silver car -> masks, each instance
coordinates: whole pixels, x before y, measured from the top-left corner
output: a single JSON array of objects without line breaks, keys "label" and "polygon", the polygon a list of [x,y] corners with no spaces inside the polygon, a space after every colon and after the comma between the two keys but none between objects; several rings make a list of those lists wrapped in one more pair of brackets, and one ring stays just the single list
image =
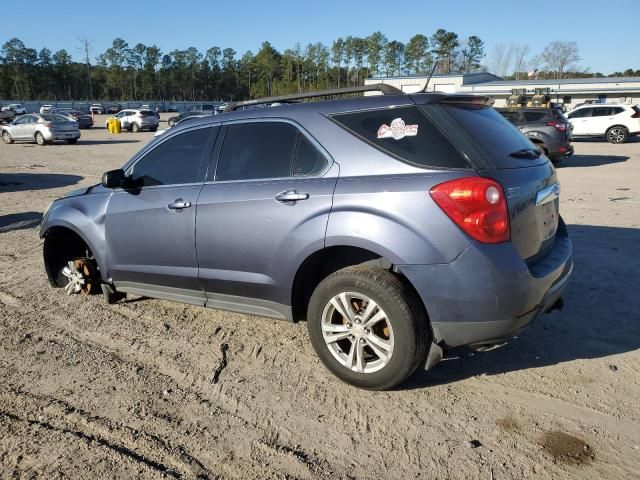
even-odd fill
[{"label": "silver car", "polygon": [[0,126],[0,130],[4,143],[10,144],[16,141],[34,141],[39,145],[44,145],[55,140],[64,140],[70,144],[75,144],[81,135],[78,126],[77,122],[61,115],[53,114],[31,114],[18,117],[15,121],[7,125]]},{"label": "silver car", "polygon": [[[142,109],[128,109],[120,111],[115,117],[120,121],[121,129],[136,132],[143,130],[148,130],[154,132],[158,129],[159,121],[158,117],[152,110]],[[108,128],[108,119],[105,123],[105,127]]]}]

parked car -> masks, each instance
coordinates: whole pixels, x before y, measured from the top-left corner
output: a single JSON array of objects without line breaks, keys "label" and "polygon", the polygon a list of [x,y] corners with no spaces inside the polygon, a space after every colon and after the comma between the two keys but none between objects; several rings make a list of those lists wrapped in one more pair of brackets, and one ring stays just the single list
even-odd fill
[{"label": "parked car", "polygon": [[159,120],[160,116],[159,113],[157,110],[157,109],[151,107],[147,104],[143,104],[140,108],[142,110],[148,110],[154,113],[154,114]]},{"label": "parked car", "polygon": [[111,114],[115,114],[121,111],[121,109],[122,109],[120,104],[110,104],[106,109],[106,113]]},{"label": "parked car", "polygon": [[[115,117],[119,120],[122,130],[128,130],[133,132],[137,132],[143,130],[149,130],[153,132],[157,130],[159,123],[156,113],[150,110],[136,109],[127,109],[119,112]],[[108,119],[105,123],[105,127],[108,128]]]},{"label": "parked car", "polygon": [[9,123],[13,121],[15,119],[16,115],[14,111],[10,110],[1,110],[0,113],[0,123]]},{"label": "parked car", "polygon": [[77,122],[80,129],[91,128],[94,123],[92,116],[88,114],[82,112],[78,110],[64,110],[60,110],[56,113],[65,116]]},{"label": "parked car", "polygon": [[198,104],[200,105],[195,105],[191,110],[192,112],[207,113],[212,113],[216,111],[216,108],[214,104]]},{"label": "parked car", "polygon": [[[44,262],[50,283],[69,294],[102,290],[107,302],[118,301],[126,292],[292,321],[306,319],[312,345],[325,366],[342,380],[362,388],[383,389],[399,384],[418,368],[433,368],[448,347],[496,345],[520,331],[543,313],[562,306],[562,295],[572,271],[572,245],[559,212],[559,184],[549,160],[492,107],[490,98],[436,93],[406,94],[388,85],[371,85],[364,88],[382,91],[385,95],[322,101],[243,111],[235,110],[244,103],[229,104],[225,114],[188,121],[157,137],[119,169],[104,173],[101,184],[78,190],[54,202],[44,214],[39,235],[44,238]],[[363,92],[362,86],[312,94],[329,95]]]},{"label": "parked car", "polygon": [[188,118],[194,117],[199,118],[197,117],[208,116],[213,115],[213,112],[191,111],[186,111],[188,112],[183,112],[178,115],[169,118],[167,121],[169,127],[172,127],[177,124]]},{"label": "parked car", "polygon": [[178,111],[178,107],[175,105],[173,104],[168,106],[166,111],[169,113],[177,113]]},{"label": "parked car", "polygon": [[541,148],[545,155],[553,161],[568,157],[574,153],[574,147],[570,144],[572,137],[572,126],[567,119],[559,109],[550,108],[524,107],[522,108],[498,108],[497,110],[514,125],[537,146]]},{"label": "parked car", "polygon": [[52,113],[56,113],[57,110],[55,106],[47,104],[48,105],[42,105],[39,110],[40,113],[43,114]]},{"label": "parked car", "polygon": [[95,103],[90,106],[90,112],[94,114],[104,114],[105,112],[105,110],[102,104]]},{"label": "parked car", "polygon": [[158,103],[155,107],[155,111],[158,113],[164,113],[165,111],[165,107],[163,105],[159,104]]},{"label": "parked car", "polygon": [[26,114],[26,108],[25,108],[20,104],[9,104],[2,107],[1,111],[5,112],[6,111],[13,111],[16,116]]},{"label": "parked car", "polygon": [[22,141],[35,142],[39,145],[45,145],[56,140],[64,140],[70,144],[75,144],[81,135],[76,121],[72,120],[65,116],[56,114],[30,114],[18,117],[15,121],[8,125],[0,125],[0,132],[4,143],[11,144],[17,141]]},{"label": "parked car", "polygon": [[604,137],[609,143],[625,143],[629,136],[640,135],[640,107],[623,104],[617,104],[595,105],[591,104],[578,107],[570,112],[567,116],[573,127],[573,133],[575,137]]}]

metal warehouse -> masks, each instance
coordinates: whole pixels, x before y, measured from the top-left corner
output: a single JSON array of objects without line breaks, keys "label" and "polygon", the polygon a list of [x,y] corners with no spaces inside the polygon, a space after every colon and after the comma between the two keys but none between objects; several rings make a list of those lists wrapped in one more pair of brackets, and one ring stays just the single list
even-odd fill
[{"label": "metal warehouse", "polygon": [[[587,101],[592,101],[600,103],[617,103],[640,104],[640,77],[579,78],[554,80],[504,80],[492,74],[484,72],[477,73],[438,75],[433,75],[429,83],[428,91],[439,91],[449,93],[469,93],[486,95],[495,98],[495,106],[505,106],[507,98],[511,95],[513,90],[526,90],[526,95],[533,95],[537,89],[549,89],[552,102],[563,103],[569,109]],[[397,77],[376,77],[365,80],[365,84],[383,83],[392,85],[408,93],[416,92],[423,89],[429,76],[399,76]]]}]

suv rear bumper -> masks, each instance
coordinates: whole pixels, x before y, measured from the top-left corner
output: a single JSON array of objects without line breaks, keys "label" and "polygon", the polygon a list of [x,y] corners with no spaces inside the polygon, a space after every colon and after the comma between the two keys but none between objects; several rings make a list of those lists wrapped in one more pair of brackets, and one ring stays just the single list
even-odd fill
[{"label": "suv rear bumper", "polygon": [[532,322],[542,313],[547,312],[561,298],[573,269],[572,245],[563,222],[561,220],[553,249],[534,266],[529,266],[520,257],[510,243],[491,245],[474,243],[452,263],[436,265],[397,265],[398,269],[412,284],[422,299],[429,316],[434,335],[434,342],[451,347],[476,344],[491,343],[513,336]]}]

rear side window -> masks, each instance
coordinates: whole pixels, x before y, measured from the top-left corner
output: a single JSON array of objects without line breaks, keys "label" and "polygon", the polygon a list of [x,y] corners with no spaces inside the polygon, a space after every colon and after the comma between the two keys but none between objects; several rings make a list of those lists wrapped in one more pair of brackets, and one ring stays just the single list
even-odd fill
[{"label": "rear side window", "polygon": [[520,112],[515,111],[503,110],[498,110],[501,115],[502,115],[513,124],[517,124],[520,123],[521,117],[521,116]]},{"label": "rear side window", "polygon": [[547,112],[537,111],[526,111],[528,112],[524,112],[525,118],[527,122],[531,123],[536,122],[540,122],[547,116]]},{"label": "rear side window", "polygon": [[592,113],[592,117],[600,117],[607,116],[611,115],[611,108],[607,107],[597,107],[595,108],[594,108]]},{"label": "rear side window", "polygon": [[399,108],[367,111],[336,115],[332,118],[353,133],[387,153],[391,154],[399,159],[421,167],[458,168],[468,168],[469,166],[458,151],[431,121],[416,107],[403,107]]},{"label": "rear side window", "polygon": [[612,107],[611,111],[612,109],[611,115],[616,115],[624,112],[624,109],[620,107]]},{"label": "rear side window", "polygon": [[504,118],[494,109],[486,106],[446,104],[442,106],[480,146],[498,168],[510,168],[514,166],[514,159],[508,154],[524,149],[532,149],[530,141],[515,127]]},{"label": "rear side window", "polygon": [[165,141],[149,152],[134,164],[130,178],[139,186],[170,185],[197,183],[200,164],[209,138],[212,132],[216,127],[211,128],[203,128],[179,134]]},{"label": "rear side window", "polygon": [[296,127],[288,123],[282,122],[256,122],[236,124],[228,126],[223,143],[215,176],[215,181],[249,180],[314,175],[320,173],[326,165],[325,159]]}]

